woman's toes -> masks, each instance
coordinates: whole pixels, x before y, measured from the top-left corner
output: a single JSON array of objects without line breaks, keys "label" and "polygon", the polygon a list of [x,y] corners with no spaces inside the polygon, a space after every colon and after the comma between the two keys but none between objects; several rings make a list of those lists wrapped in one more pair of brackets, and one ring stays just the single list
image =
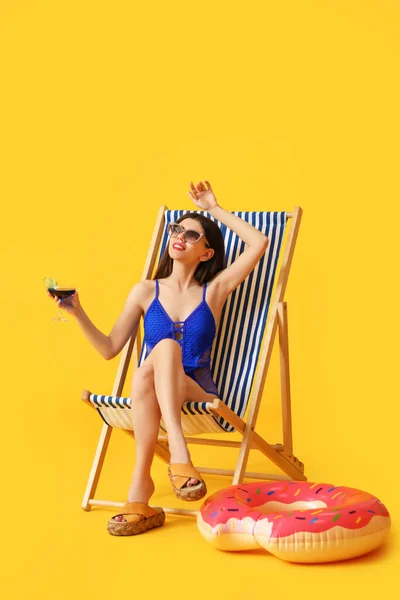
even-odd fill
[{"label": "woman's toes", "polygon": [[115,520],[120,522],[124,522],[125,520],[125,518],[121,515],[119,515],[115,517]]},{"label": "woman's toes", "polygon": [[199,481],[195,479],[194,480],[193,478],[189,480],[187,485],[191,487],[191,486],[196,485],[200,482]]}]

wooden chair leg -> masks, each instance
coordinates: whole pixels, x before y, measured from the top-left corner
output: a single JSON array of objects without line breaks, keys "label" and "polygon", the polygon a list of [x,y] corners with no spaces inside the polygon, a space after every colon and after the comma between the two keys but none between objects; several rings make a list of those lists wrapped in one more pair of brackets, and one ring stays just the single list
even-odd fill
[{"label": "wooden chair leg", "polygon": [[102,428],[91,470],[82,503],[81,505],[84,510],[89,511],[91,507],[89,500],[93,499],[95,494],[98,482],[101,472],[111,435],[113,428],[104,423]]},{"label": "wooden chair leg", "polygon": [[284,454],[283,446],[281,450],[265,441],[254,429],[251,425],[240,418],[218,398],[213,403],[209,403],[209,409],[215,414],[221,416],[234,426],[237,431],[243,435],[243,439],[240,450],[239,456],[234,475],[234,484],[241,483],[243,480],[250,450],[254,445],[259,450],[287,474],[293,479],[308,480],[304,475],[304,465],[296,457]]},{"label": "wooden chair leg", "polygon": [[249,455],[250,450],[252,446],[252,433],[251,428],[246,426],[243,436],[242,444],[239,452],[239,456],[237,461],[233,478],[232,485],[236,485],[243,482],[247,466]]},{"label": "wooden chair leg", "polygon": [[284,452],[290,457],[293,453],[292,428],[291,409],[290,377],[289,366],[288,333],[287,306],[287,302],[278,302],[278,319],[280,359],[281,394],[282,417],[283,435],[283,440]]}]

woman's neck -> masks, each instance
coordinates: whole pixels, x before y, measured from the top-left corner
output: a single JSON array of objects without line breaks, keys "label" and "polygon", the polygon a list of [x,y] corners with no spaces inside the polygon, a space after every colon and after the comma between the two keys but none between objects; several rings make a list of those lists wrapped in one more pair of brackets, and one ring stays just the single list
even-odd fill
[{"label": "woman's neck", "polygon": [[197,287],[199,286],[198,282],[194,279],[194,274],[198,265],[197,264],[187,265],[174,261],[173,264],[173,268],[171,273],[167,279],[169,280],[172,286],[180,291],[184,291],[190,288]]}]

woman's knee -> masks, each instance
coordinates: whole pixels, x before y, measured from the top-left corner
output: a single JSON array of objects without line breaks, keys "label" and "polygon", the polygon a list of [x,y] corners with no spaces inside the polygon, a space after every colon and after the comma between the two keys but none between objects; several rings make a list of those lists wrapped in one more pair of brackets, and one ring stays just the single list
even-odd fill
[{"label": "woman's knee", "polygon": [[151,395],[155,395],[154,384],[154,373],[152,365],[148,364],[144,364],[136,369],[133,374],[132,379],[132,394],[134,397],[139,399],[145,396]]},{"label": "woman's knee", "polygon": [[181,357],[182,355],[182,349],[179,343],[175,339],[169,338],[164,338],[157,343],[153,348],[152,352],[153,354],[156,350],[156,354],[164,354],[167,352],[175,353]]}]

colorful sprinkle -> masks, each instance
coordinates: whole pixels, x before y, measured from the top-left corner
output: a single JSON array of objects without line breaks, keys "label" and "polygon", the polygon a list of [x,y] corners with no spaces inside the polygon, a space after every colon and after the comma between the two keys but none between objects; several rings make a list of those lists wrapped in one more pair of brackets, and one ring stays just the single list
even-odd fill
[{"label": "colorful sprinkle", "polygon": [[278,515],[274,517],[274,520],[282,517],[284,515]]},{"label": "colorful sprinkle", "polygon": [[326,491],[328,492],[328,493],[338,488],[336,487],[338,486],[334,487],[333,487]]},{"label": "colorful sprinkle", "polygon": [[313,483],[312,487],[311,485],[309,489],[312,489],[319,484],[316,483]]},{"label": "colorful sprinkle", "polygon": [[368,510],[368,512],[375,514],[375,511],[371,510]]},{"label": "colorful sprinkle", "polygon": [[295,518],[301,520],[306,520],[306,518],[304,517],[300,517],[296,516]]},{"label": "colorful sprinkle", "polygon": [[226,510],[230,511],[228,512],[238,512],[239,510],[240,509],[230,508]]},{"label": "colorful sprinkle", "polygon": [[333,497],[332,495],[332,500],[338,496],[338,494],[339,496],[341,492],[336,493]]},{"label": "colorful sprinkle", "polygon": [[317,510],[311,513],[312,515],[317,514],[321,512],[323,512],[324,509],[321,509]]},{"label": "colorful sprinkle", "polygon": [[220,511],[216,511],[214,512],[209,516],[212,517],[216,516],[219,512]]},{"label": "colorful sprinkle", "polygon": [[251,502],[251,498],[247,498],[247,502]]},{"label": "colorful sprinkle", "polygon": [[349,511],[349,514],[353,514],[357,512],[354,510],[353,511]]},{"label": "colorful sprinkle", "polygon": [[322,487],[318,489],[315,493],[318,494],[323,488]]},{"label": "colorful sprinkle", "polygon": [[257,489],[256,492],[256,494],[260,494],[261,490],[259,489]]},{"label": "colorful sprinkle", "polygon": [[356,521],[356,523],[359,523],[361,521],[361,517],[358,517]]},{"label": "colorful sprinkle", "polygon": [[299,489],[301,488],[297,489],[297,490],[294,494],[294,496],[297,496],[301,490]]},{"label": "colorful sprinkle", "polygon": [[340,513],[336,515],[335,515],[332,520],[334,522],[340,517]]},{"label": "colorful sprinkle", "polygon": [[312,524],[319,519],[315,518],[317,517],[314,518],[308,523]]},{"label": "colorful sprinkle", "polygon": [[267,492],[267,495],[271,495],[275,493],[273,489],[272,491]]}]

